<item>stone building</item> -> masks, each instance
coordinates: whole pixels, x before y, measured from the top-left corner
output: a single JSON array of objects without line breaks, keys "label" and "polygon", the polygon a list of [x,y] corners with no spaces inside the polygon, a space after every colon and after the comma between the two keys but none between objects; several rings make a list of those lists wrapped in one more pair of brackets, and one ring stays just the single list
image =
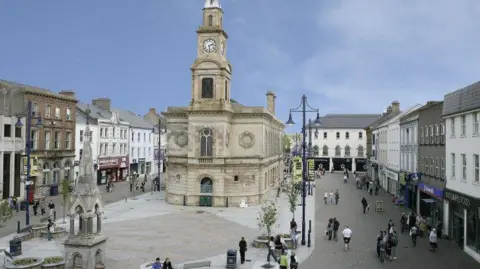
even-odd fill
[{"label": "stone building", "polygon": [[[34,182],[37,193],[41,191],[45,194],[45,192],[51,184],[58,183],[64,179],[72,179],[75,155],[75,141],[76,107],[77,101],[75,97],[75,93],[71,91],[62,91],[59,93],[55,93],[49,90],[2,80],[0,80],[0,89],[5,89],[9,93],[8,102],[0,104],[5,109],[13,116],[26,111],[28,101],[32,101],[32,117],[41,118],[43,124],[40,128],[35,125],[36,119],[32,119],[32,130],[30,135],[32,139],[31,170],[31,178]],[[42,186],[47,187],[41,190]]]},{"label": "stone building", "polygon": [[91,133],[88,124],[85,129],[83,143],[83,154],[79,164],[80,170],[79,176],[74,193],[70,194],[69,201],[70,208],[68,212],[70,223],[68,238],[64,241],[66,268],[98,269],[106,267],[105,262],[105,254],[107,237],[102,234],[102,227],[103,201],[97,185],[97,175],[94,167],[90,137]]},{"label": "stone building", "polygon": [[227,35],[223,28],[223,12],[218,0],[207,0],[203,10],[203,21],[197,32],[197,58],[191,67],[192,75],[192,95],[189,107],[170,107],[163,114],[167,122],[168,129],[167,140],[167,151],[168,165],[166,181],[166,200],[173,204],[212,206],[238,206],[242,200],[249,204],[257,204],[267,195],[269,190],[279,181],[283,172],[283,157],[282,136],[285,125],[275,117],[275,93],[267,92],[267,110],[263,107],[249,107],[230,102],[232,67],[226,56],[227,48]]}]

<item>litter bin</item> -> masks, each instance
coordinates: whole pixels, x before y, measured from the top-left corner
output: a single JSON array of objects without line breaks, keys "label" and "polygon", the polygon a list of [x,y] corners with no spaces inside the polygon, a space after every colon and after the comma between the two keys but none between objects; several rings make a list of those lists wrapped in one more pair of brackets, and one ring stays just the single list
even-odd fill
[{"label": "litter bin", "polygon": [[228,249],[230,250],[227,250],[227,259],[226,268],[236,268],[237,266],[237,250],[232,249]]},{"label": "litter bin", "polygon": [[12,256],[18,256],[22,254],[22,241],[18,238],[13,238],[13,239],[9,241],[10,252]]},{"label": "litter bin", "polygon": [[58,185],[56,184],[52,184],[50,187],[50,196],[57,196],[58,194]]}]

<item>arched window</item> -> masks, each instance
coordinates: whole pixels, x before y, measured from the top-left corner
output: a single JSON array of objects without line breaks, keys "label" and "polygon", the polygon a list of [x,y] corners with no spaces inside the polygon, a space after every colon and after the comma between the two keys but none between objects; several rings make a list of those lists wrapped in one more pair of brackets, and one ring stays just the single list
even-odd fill
[{"label": "arched window", "polygon": [[213,26],[213,17],[214,16],[210,15],[208,17],[208,26],[211,26],[209,27]]},{"label": "arched window", "polygon": [[203,78],[202,81],[201,98],[213,98],[213,85],[214,83],[213,78]]},{"label": "arched window", "polygon": [[335,148],[335,156],[341,156],[341,148],[338,144]]},{"label": "arched window", "polygon": [[32,106],[31,110],[32,112],[32,116],[36,116],[38,112],[38,105],[37,103],[33,103]]},{"label": "arched window", "polygon": [[359,156],[357,157],[363,157],[364,155],[364,149],[362,145],[359,145],[357,151],[358,151],[357,155]]},{"label": "arched window", "polygon": [[213,135],[211,130],[209,129],[203,129],[201,133],[200,146],[201,147],[200,151],[200,155],[203,157],[212,157],[213,155]]},{"label": "arched window", "polygon": [[344,153],[345,157],[349,157],[350,155],[350,147],[347,145],[346,145],[344,150],[345,152]]},{"label": "arched window", "polygon": [[324,145],[322,151],[322,155],[324,156],[328,156],[328,153],[329,149],[327,145]]},{"label": "arched window", "polygon": [[213,182],[210,178],[206,177],[202,179],[200,183],[201,193],[213,193]]},{"label": "arched window", "polygon": [[313,154],[314,156],[318,156],[319,154],[319,149],[318,145],[315,145],[313,148]]},{"label": "arched window", "polygon": [[45,111],[45,117],[47,118],[51,118],[51,106],[49,105],[47,105]]}]

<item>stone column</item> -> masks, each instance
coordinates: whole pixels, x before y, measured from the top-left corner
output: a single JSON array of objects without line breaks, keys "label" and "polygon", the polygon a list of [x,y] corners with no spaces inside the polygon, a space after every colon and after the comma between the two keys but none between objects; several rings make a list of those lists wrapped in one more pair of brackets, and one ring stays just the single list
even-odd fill
[{"label": "stone column", "polygon": [[75,230],[74,227],[75,223],[74,218],[71,217],[70,220],[70,235],[74,235],[75,234]]},{"label": "stone column", "polygon": [[88,217],[87,220],[87,234],[93,234],[93,219],[92,217]]},{"label": "stone column", "polygon": [[88,234],[89,227],[88,222],[88,218],[86,217],[82,219],[83,221],[83,234]]},{"label": "stone column", "polygon": [[96,233],[101,233],[101,215],[99,214],[97,214],[97,228]]}]

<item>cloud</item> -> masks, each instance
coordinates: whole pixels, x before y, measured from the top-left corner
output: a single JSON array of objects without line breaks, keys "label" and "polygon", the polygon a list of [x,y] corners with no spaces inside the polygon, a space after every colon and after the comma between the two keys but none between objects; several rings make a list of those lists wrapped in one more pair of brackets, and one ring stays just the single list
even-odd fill
[{"label": "cloud", "polygon": [[[480,52],[477,48],[480,43],[480,2],[473,0],[458,1],[440,0],[409,1],[395,0],[388,1],[376,0],[365,1],[361,0],[343,0],[334,5],[322,8],[318,14],[318,26],[314,34],[319,37],[328,32],[334,33],[333,38],[327,41],[328,45],[313,53],[311,57],[302,64],[302,82],[305,87],[336,102],[352,112],[380,112],[391,101],[396,99],[405,104],[411,105],[433,99],[441,99],[444,94],[477,80],[480,72]],[[324,38],[317,38],[318,42],[326,42]]]}]

